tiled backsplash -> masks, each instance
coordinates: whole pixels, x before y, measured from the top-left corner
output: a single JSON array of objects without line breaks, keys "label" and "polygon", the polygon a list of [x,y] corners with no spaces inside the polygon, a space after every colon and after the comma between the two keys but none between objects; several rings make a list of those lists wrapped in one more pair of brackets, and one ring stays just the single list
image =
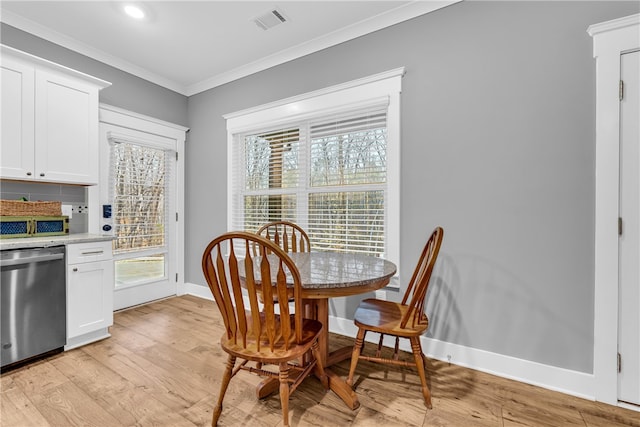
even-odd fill
[{"label": "tiled backsplash", "polygon": [[69,223],[69,227],[70,233],[82,233],[87,232],[88,228],[87,199],[88,200],[86,187],[69,185],[51,184],[6,181],[0,181],[0,198],[10,200],[19,200],[23,197],[30,201],[60,201],[64,205],[71,205],[73,210]]}]

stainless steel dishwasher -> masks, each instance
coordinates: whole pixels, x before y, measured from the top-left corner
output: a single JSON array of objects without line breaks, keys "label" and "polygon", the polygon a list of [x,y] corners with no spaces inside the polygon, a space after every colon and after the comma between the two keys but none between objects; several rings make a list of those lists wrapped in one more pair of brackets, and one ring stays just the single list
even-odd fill
[{"label": "stainless steel dishwasher", "polygon": [[66,343],[66,301],[65,246],[58,247],[6,250],[0,251],[0,297],[1,343],[0,364],[2,368],[51,351],[62,349]]}]

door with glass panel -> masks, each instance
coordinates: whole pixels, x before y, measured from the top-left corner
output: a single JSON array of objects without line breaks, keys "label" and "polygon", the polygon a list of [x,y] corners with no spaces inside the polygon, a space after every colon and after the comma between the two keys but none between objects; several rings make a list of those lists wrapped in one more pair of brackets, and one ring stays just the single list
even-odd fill
[{"label": "door with glass panel", "polygon": [[108,170],[104,173],[102,182],[108,183],[102,192],[111,207],[111,231],[114,237],[113,247],[115,269],[114,310],[128,307],[176,294],[177,283],[175,262],[176,212],[176,178],[174,173],[176,158],[175,140],[107,124],[102,124],[102,152],[108,160]]}]

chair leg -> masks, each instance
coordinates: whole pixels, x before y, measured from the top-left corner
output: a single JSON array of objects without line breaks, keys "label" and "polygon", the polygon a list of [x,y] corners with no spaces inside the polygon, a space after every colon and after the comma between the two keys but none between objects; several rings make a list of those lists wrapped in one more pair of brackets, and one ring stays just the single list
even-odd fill
[{"label": "chair leg", "polygon": [[323,364],[321,358],[318,341],[316,340],[312,346],[312,352],[314,357],[316,361],[316,369],[319,371],[321,384],[322,384],[327,392],[329,388],[329,382],[328,377],[325,372]]},{"label": "chair leg", "polygon": [[422,387],[422,393],[425,401],[425,405],[428,409],[432,409],[431,394],[427,384],[425,370],[425,362],[420,344],[419,337],[411,337],[410,340],[413,354],[417,370],[421,381]]},{"label": "chair leg", "polygon": [[211,422],[212,427],[216,426],[222,411],[222,405],[224,397],[232,376],[232,371],[235,365],[236,359],[234,356],[229,355],[225,369],[222,379],[218,400],[213,412],[212,423]]},{"label": "chair leg", "polygon": [[399,360],[399,338],[400,337],[396,336],[395,341],[394,352],[393,356],[393,360]]},{"label": "chair leg", "polygon": [[365,331],[363,328],[359,328],[356,338],[351,358],[351,362],[349,374],[346,382],[349,386],[353,387],[353,377],[355,373],[356,367],[358,363],[359,357],[361,353],[364,342]]},{"label": "chair leg", "polygon": [[280,391],[281,407],[282,405],[283,422],[283,426],[289,426],[288,410],[289,396],[290,391],[288,379],[289,367],[287,362],[281,362],[279,370]]}]

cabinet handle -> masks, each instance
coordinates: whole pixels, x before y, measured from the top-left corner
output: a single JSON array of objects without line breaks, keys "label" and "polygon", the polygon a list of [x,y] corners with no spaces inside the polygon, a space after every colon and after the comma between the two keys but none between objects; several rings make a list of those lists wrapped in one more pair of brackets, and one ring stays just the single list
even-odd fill
[{"label": "cabinet handle", "polygon": [[46,175],[43,173],[38,174],[41,176],[39,177],[43,177]]},{"label": "cabinet handle", "polygon": [[81,255],[91,255],[102,254],[105,252],[102,250],[98,250],[94,251],[82,252]]},{"label": "cabinet handle", "polygon": [[76,272],[78,271],[78,268],[73,268],[73,271]]},{"label": "cabinet handle", "polygon": [[27,176],[31,176],[32,174],[32,172],[27,172],[26,174]]}]

